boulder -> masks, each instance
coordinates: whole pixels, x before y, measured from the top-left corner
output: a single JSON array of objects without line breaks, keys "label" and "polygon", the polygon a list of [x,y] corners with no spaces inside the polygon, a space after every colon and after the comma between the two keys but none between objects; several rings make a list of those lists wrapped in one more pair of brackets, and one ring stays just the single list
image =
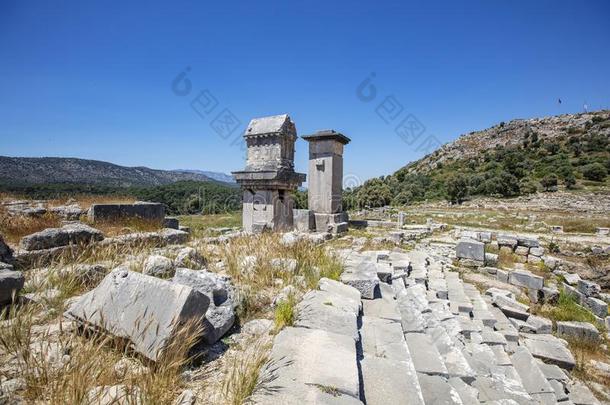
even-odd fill
[{"label": "boulder", "polygon": [[134,350],[152,361],[156,361],[184,323],[190,320],[198,323],[203,321],[210,302],[207,296],[187,286],[174,283],[138,273],[120,269],[116,269],[107,275],[98,287],[83,295],[69,307],[65,315],[87,326],[92,326],[114,336],[130,341]]},{"label": "boulder", "polygon": [[27,251],[41,250],[70,245],[87,244],[98,241],[101,241],[104,237],[101,231],[84,224],[77,223],[64,226],[60,228],[49,228],[39,232],[23,237],[20,243],[20,247]]},{"label": "boulder", "polygon": [[557,324],[557,334],[564,337],[569,338],[580,340],[587,340],[596,341],[600,339],[600,334],[596,327],[590,323],[586,322],[578,322],[558,321]]},{"label": "boulder", "polygon": [[143,268],[143,274],[161,278],[168,278],[172,277],[175,271],[173,262],[169,258],[159,255],[151,255],[145,260]]},{"label": "boulder", "polygon": [[0,262],[3,262],[8,264],[12,264],[14,260],[13,256],[13,252],[11,248],[5,243],[2,237],[2,235],[0,235]]},{"label": "boulder", "polygon": [[481,262],[484,262],[485,258],[484,243],[471,239],[460,239],[456,247],[456,257],[459,259],[469,259]]},{"label": "boulder", "polygon": [[13,300],[13,296],[17,294],[23,287],[25,282],[25,278],[21,272],[4,269],[0,269],[0,305],[4,304],[9,303]]},{"label": "boulder", "polygon": [[219,340],[233,325],[235,321],[236,293],[230,277],[221,275],[203,270],[198,271],[182,268],[178,268],[171,282],[188,286],[201,293],[209,298],[209,306],[205,314],[206,318],[204,322],[205,327],[204,332],[203,339],[206,344],[212,344]]},{"label": "boulder", "polygon": [[85,212],[78,204],[70,204],[72,205],[67,205],[54,207],[49,209],[49,213],[50,212],[56,215],[65,220],[72,221],[79,220],[80,216]]},{"label": "boulder", "polygon": [[178,251],[174,264],[177,267],[182,267],[196,270],[203,269],[207,263],[206,260],[198,251],[191,247],[185,247]]}]

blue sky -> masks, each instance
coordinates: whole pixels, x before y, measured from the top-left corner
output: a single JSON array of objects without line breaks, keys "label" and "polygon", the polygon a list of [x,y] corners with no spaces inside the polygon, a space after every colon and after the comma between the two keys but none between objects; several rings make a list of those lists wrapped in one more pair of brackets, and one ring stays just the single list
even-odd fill
[{"label": "blue sky", "polygon": [[[68,156],[103,160],[125,165],[167,169],[184,168],[229,172],[244,167],[244,156],[236,141],[252,117],[290,113],[301,136],[326,127],[340,130],[353,139],[345,151],[345,174],[361,180],[390,173],[422,155],[436,143],[447,143],[461,134],[513,119],[582,111],[584,102],[592,109],[610,108],[610,1],[466,1],[462,2],[350,1],[271,1],[161,2],[5,1],[0,1],[0,156]],[[297,144],[297,169],[306,173],[307,145],[302,139]],[[186,70],[191,92],[174,78]]]}]

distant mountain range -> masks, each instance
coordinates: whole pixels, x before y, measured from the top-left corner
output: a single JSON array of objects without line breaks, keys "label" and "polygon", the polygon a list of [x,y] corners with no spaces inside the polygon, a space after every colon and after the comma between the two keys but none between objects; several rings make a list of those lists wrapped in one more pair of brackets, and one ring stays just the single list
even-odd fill
[{"label": "distant mountain range", "polygon": [[38,158],[0,156],[0,183],[9,184],[39,184],[62,183],[115,186],[123,187],[140,186],[157,186],[187,180],[229,183],[235,183],[231,176],[221,173],[209,172],[194,170],[157,170],[144,167],[127,167],[101,161],[73,158],[44,157]]},{"label": "distant mountain range", "polygon": [[210,178],[221,182],[230,183],[235,183],[235,179],[230,175],[221,172],[205,171],[200,170],[182,169],[178,169],[174,172],[183,173],[191,173],[200,174]]}]

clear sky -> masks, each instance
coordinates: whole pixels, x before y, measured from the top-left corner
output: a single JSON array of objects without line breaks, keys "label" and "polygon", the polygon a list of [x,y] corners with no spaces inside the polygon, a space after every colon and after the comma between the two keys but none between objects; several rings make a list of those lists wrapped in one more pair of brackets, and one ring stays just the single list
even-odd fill
[{"label": "clear sky", "polygon": [[[236,141],[252,117],[290,113],[301,136],[326,127],[339,130],[353,139],[345,151],[345,175],[361,179],[388,174],[422,155],[437,143],[449,142],[461,134],[513,119],[582,111],[585,102],[590,109],[610,108],[610,1],[448,1],[444,2],[370,1],[234,1],[152,2],[101,1],[0,1],[0,6],[0,155],[81,157],[109,161],[124,165],[167,169],[182,168],[229,172],[244,167],[244,157]],[[307,144],[302,139],[297,142],[297,169],[306,173]],[[187,68],[186,81],[174,79]]]}]

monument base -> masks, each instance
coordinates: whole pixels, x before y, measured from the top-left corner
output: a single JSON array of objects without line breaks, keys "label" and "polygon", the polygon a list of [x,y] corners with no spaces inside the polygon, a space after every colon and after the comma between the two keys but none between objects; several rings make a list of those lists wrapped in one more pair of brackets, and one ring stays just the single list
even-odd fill
[{"label": "monument base", "polygon": [[348,216],[346,212],[332,214],[316,213],[314,214],[315,220],[315,230],[318,232],[330,232],[334,234],[342,233],[347,231],[348,227]]}]

